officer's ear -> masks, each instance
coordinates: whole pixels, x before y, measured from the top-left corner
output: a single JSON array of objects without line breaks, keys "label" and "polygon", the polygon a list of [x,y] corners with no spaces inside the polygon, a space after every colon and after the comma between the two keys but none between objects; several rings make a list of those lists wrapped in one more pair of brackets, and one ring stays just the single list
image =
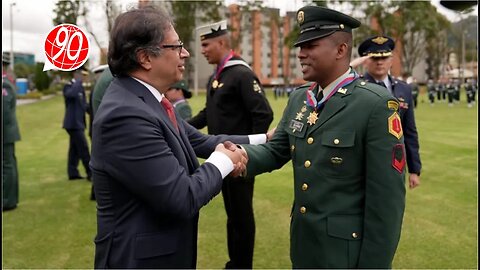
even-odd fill
[{"label": "officer's ear", "polygon": [[349,48],[347,43],[341,43],[341,44],[337,46],[337,59],[349,58]]}]

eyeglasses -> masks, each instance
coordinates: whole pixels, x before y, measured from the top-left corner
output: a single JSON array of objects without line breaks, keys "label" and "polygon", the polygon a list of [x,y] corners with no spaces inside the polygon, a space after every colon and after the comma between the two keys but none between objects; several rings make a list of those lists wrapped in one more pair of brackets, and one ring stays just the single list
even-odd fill
[{"label": "eyeglasses", "polygon": [[183,42],[180,41],[180,44],[168,44],[162,45],[159,47],[164,48],[171,48],[173,50],[177,50],[177,48],[179,52],[179,56],[180,56],[183,50],[183,44],[184,46]]}]

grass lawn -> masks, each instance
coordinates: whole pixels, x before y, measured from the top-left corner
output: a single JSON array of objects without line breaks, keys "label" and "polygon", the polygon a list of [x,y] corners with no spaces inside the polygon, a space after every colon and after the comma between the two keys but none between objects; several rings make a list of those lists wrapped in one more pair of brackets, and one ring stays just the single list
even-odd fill
[{"label": "grass lawn", "polygon": [[[68,144],[68,134],[61,128],[64,110],[63,96],[57,96],[51,99],[17,107],[17,112],[22,138],[16,145],[16,152],[19,165],[20,183],[20,204],[16,210],[3,213],[2,241],[3,249],[2,268],[92,268],[94,255],[93,239],[96,232],[95,202],[89,201],[90,181],[68,181],[66,172]],[[421,178],[421,186],[414,190],[407,190],[407,203],[401,240],[394,262],[393,268],[477,268],[478,259],[477,254],[477,187],[478,183],[477,166],[477,106],[467,108],[463,91],[462,102],[450,108],[446,103],[437,103],[433,106],[429,106],[427,96],[419,96],[419,105],[415,112],[420,139],[420,149],[423,166]],[[254,259],[254,268],[291,268],[289,257],[289,237],[290,211],[293,197],[291,164],[287,164],[280,170],[256,177],[254,202],[257,229]],[[228,257],[226,247],[226,218],[221,195],[201,210],[199,232],[198,257],[197,268],[223,268]],[[268,96],[275,114],[273,126],[277,124],[287,101],[286,97],[275,100],[270,90]],[[189,100],[195,114],[203,107],[205,100],[204,93]]]}]

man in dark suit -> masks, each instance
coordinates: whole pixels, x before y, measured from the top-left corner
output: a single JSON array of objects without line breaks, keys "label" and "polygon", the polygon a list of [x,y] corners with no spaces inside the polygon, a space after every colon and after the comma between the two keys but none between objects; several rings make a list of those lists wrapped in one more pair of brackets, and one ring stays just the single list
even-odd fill
[{"label": "man in dark suit", "polygon": [[[221,21],[213,24],[201,27],[198,31],[200,35],[202,53],[210,64],[216,65],[216,69],[207,83],[207,92],[206,107],[188,122],[199,130],[207,125],[209,134],[241,134],[266,133],[273,118],[273,113],[258,78],[247,63],[231,49],[226,21]],[[223,183],[222,192],[227,218],[227,238],[228,252],[230,259],[225,265],[226,269],[236,269],[240,268],[251,269],[253,261],[255,230],[255,224],[253,206],[254,178],[231,179]]]},{"label": "man in dark suit", "polygon": [[395,45],[394,41],[390,37],[382,36],[374,36],[367,39],[360,44],[358,51],[361,56],[370,56],[366,61],[367,71],[363,78],[367,81],[381,85],[387,88],[392,95],[398,99],[400,106],[399,110],[405,143],[409,176],[409,187],[412,189],[420,185],[421,160],[420,160],[418,135],[414,115],[414,105],[411,86],[405,82],[394,78],[388,74],[392,64],[392,55]]},{"label": "man in dark suit", "polygon": [[86,141],[85,130],[86,125],[85,116],[88,106],[86,100],[85,91],[82,82],[82,73],[85,71],[81,69],[77,69],[73,74],[74,78],[64,86],[63,91],[65,102],[65,114],[63,124],[63,128],[69,133],[68,168],[68,174],[69,180],[83,179],[78,170],[79,159],[81,160],[85,169],[87,175],[87,179],[91,180],[91,173],[89,165],[90,157],[87,140]]},{"label": "man in dark suit", "polygon": [[[91,164],[97,204],[97,234],[95,240],[95,268],[196,268],[197,231],[199,210],[220,192],[223,180],[231,172],[235,173],[244,168],[246,159],[234,144],[220,144],[226,140],[238,143],[250,143],[261,137],[265,141],[265,134],[242,136],[210,136],[202,134],[175,114],[171,104],[163,95],[172,84],[182,79],[186,60],[189,56],[172,25],[172,21],[165,11],[151,7],[145,7],[124,12],[117,17],[111,32],[108,54],[109,67],[115,77],[107,89],[94,118],[93,129],[92,159]],[[208,159],[200,167],[196,156]]]},{"label": "man in dark suit", "polygon": [[316,6],[306,6],[297,11],[297,20],[300,27],[300,34],[295,44],[299,49],[298,57],[302,67],[303,79],[312,82],[293,91],[274,135],[268,143],[256,146],[243,145],[248,154],[247,175],[253,175],[278,169],[291,160],[293,164],[294,178],[294,200],[291,216],[291,247],[290,252],[293,268],[390,268],[399,241],[405,204],[404,166],[405,162],[402,128],[398,113],[399,103],[385,88],[363,81],[349,65],[352,47],[352,29],[359,26],[360,22],[340,12]]}]

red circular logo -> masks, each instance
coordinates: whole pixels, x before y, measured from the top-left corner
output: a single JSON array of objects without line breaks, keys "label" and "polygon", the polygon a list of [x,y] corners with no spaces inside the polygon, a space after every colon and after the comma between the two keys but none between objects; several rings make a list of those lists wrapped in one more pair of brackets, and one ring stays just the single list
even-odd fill
[{"label": "red circular logo", "polygon": [[53,28],[49,33],[45,41],[45,53],[47,60],[54,67],[48,68],[44,68],[44,70],[52,69],[52,68],[64,71],[72,71],[82,66],[87,61],[89,54],[89,42],[83,30],[72,24],[62,24]]}]

